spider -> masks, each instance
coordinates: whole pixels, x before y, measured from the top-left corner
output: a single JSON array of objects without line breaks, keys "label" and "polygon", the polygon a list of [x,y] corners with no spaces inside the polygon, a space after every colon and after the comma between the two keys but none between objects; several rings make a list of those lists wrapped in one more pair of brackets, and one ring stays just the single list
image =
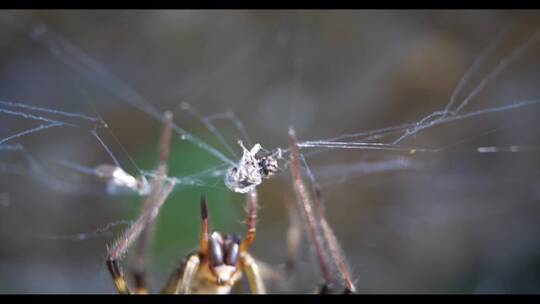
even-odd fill
[{"label": "spider", "polygon": [[[224,235],[218,232],[208,235],[208,217],[206,199],[202,195],[200,203],[202,223],[202,233],[198,251],[189,255],[185,261],[172,273],[163,292],[168,293],[229,293],[234,285],[242,278],[242,272],[246,274],[250,290],[254,293],[265,293],[265,287],[256,261],[247,251],[255,236],[255,222],[257,214],[257,194],[254,189],[247,194],[248,220],[247,218],[248,229],[246,237],[242,240],[235,234]],[[108,249],[107,266],[117,291],[122,294],[135,293],[142,294],[149,293],[144,280],[143,261],[143,255],[149,227],[174,187],[174,182],[166,177],[166,164],[169,152],[170,128],[172,121],[172,113],[167,111],[161,141],[160,161],[155,176],[150,185],[144,180],[135,178],[126,173],[122,169],[109,165],[97,166],[96,171],[99,177],[107,181],[109,186],[131,189],[147,196],[139,217],[117,242]],[[135,284],[135,289],[130,288],[120,267],[119,262],[137,237],[139,242],[134,257],[133,273]]]},{"label": "spider", "polygon": [[[250,290],[253,294],[262,294],[266,292],[264,283],[256,261],[247,250],[254,239],[256,231],[255,224],[257,209],[257,194],[254,190],[248,194],[248,217],[247,221],[248,227],[247,234],[243,241],[237,234],[230,234],[224,235],[217,231],[209,235],[208,226],[208,211],[205,196],[201,195],[200,203],[201,217],[201,236],[198,250],[188,255],[171,274],[162,292],[166,294],[188,294],[192,293],[211,294],[228,294],[240,280],[245,272]],[[125,294],[132,293],[123,276],[118,276],[110,269],[116,286],[119,293]],[[149,292],[144,285],[138,285],[134,293],[143,294]],[[135,282],[141,281],[135,275]]]},{"label": "spider", "polygon": [[[108,189],[112,192],[129,190],[145,197],[142,209],[138,218],[118,240],[108,248],[107,265],[117,289],[122,293],[130,293],[119,263],[134,242],[138,240],[133,263],[136,293],[147,293],[144,281],[143,255],[151,224],[157,216],[161,207],[172,192],[176,182],[167,176],[167,163],[172,124],[172,112],[166,112],[163,120],[164,124],[161,141],[159,163],[150,183],[143,176],[136,178],[128,174],[118,166],[102,165],[95,169],[96,176],[107,182]],[[341,276],[346,292],[354,292],[354,287],[334,235],[324,216],[319,189],[312,179],[312,190],[315,194],[313,200],[302,179],[301,160],[305,163],[303,156],[299,153],[294,133],[291,128],[289,139],[290,166],[294,189],[299,207],[303,210],[304,221],[316,254],[324,281],[320,292],[329,291],[333,279],[327,260],[332,260]],[[97,62],[59,35],[49,30],[44,24],[37,24],[32,32],[32,38],[43,44],[56,57],[90,76],[95,76],[101,84],[105,83],[108,90],[152,116],[159,116],[157,110],[135,91],[111,74]],[[278,170],[277,160],[283,157],[280,148],[268,155],[260,155],[261,145],[256,143],[249,151],[242,143],[243,155],[239,162],[230,168],[225,177],[225,185],[233,191],[251,196],[257,186],[262,183],[262,178],[271,178]],[[181,134],[183,139],[190,139],[199,146],[211,151],[207,144],[174,125],[175,130]],[[228,244],[237,243],[236,239],[216,235],[208,243]],[[227,160],[220,152],[212,153],[222,160]],[[240,245],[240,251],[245,256],[246,245]],[[217,252],[209,249],[208,256]],[[249,279],[250,269],[245,269]],[[240,130],[242,124],[236,124]],[[250,239],[249,231],[246,240]],[[240,244],[246,244],[245,240]],[[315,207],[316,213],[312,212]]]},{"label": "spider", "polygon": [[[229,293],[245,272],[252,293],[265,293],[266,291],[257,261],[246,251],[255,237],[255,223],[258,203],[256,189],[262,178],[268,178],[277,172],[278,168],[276,158],[281,158],[280,150],[270,155],[258,156],[261,147],[258,143],[249,150],[239,143],[245,152],[236,166],[230,168],[225,178],[226,185],[233,190],[247,194],[248,223],[248,232],[244,240],[233,234],[224,235],[216,231],[208,236],[208,227],[206,201],[202,196],[201,203],[202,233],[198,251],[189,255],[171,275],[163,292],[168,293]],[[109,188],[133,190],[146,197],[139,217],[118,240],[109,249],[106,263],[117,291],[123,294],[136,293],[141,294],[148,293],[145,281],[143,256],[149,228],[157,216],[161,207],[171,193],[175,185],[174,180],[167,177],[167,163],[169,152],[172,118],[172,112],[166,112],[160,147],[160,159],[154,178],[149,182],[142,178],[134,178],[121,169],[110,165],[103,165],[96,168],[97,176],[108,182]],[[333,284],[334,280],[330,269],[329,260],[333,261],[342,278],[342,283],[345,287],[344,293],[353,293],[355,289],[334,235],[324,216],[319,189],[312,183],[315,195],[313,200],[302,179],[300,160],[302,156],[298,151],[294,132],[291,128],[289,135],[290,165],[294,189],[299,205],[303,211],[304,221],[317,258],[323,279],[318,293],[329,293],[334,291]],[[133,273],[135,288],[129,288],[119,263],[137,238],[138,241],[133,261]],[[290,262],[297,253],[299,238],[298,225],[291,225],[288,235],[288,244],[291,249],[289,254]],[[291,208],[286,208],[292,213]]]},{"label": "spider", "polygon": [[163,292],[167,293],[182,294],[195,293],[228,294],[242,276],[242,272],[246,274],[250,291],[255,294],[261,294],[266,293],[265,286],[257,262],[247,251],[255,236],[255,224],[257,209],[257,194],[255,190],[248,194],[248,217],[247,222],[248,228],[246,238],[242,241],[237,234],[228,234],[224,236],[218,232],[214,232],[209,236],[208,231],[208,215],[205,197],[201,196],[200,206],[201,210],[202,230],[198,251],[189,255],[171,275]]}]

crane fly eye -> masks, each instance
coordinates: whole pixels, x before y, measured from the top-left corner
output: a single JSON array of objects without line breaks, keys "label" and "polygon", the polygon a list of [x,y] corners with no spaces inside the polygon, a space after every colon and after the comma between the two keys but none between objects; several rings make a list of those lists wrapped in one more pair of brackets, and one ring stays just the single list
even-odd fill
[{"label": "crane fly eye", "polygon": [[210,261],[212,266],[218,266],[223,264],[223,259],[222,240],[220,236],[214,233],[209,239],[209,255]]}]

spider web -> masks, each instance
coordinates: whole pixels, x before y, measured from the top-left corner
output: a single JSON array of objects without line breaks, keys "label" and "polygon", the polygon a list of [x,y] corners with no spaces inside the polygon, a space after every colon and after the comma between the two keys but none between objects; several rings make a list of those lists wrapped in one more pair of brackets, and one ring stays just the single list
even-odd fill
[{"label": "spider web", "polygon": [[[511,34],[512,26],[507,26],[487,45],[460,80],[447,103],[442,103],[440,108],[409,123],[320,139],[300,141],[299,146],[305,158],[304,167],[308,175],[326,191],[339,188],[340,184],[350,184],[354,177],[402,170],[428,172],[432,159],[436,163],[437,157],[466,155],[467,159],[474,159],[486,153],[521,155],[539,151],[535,139],[537,130],[534,113],[540,102],[534,95],[523,98],[511,98],[499,104],[484,102],[481,106],[474,104],[496,79],[538,46],[540,32],[533,31],[492,64],[487,64]],[[127,110],[131,107],[141,112],[142,116],[156,120],[156,127],[163,121],[162,114],[167,108],[159,107],[149,101],[102,65],[45,24],[32,22],[28,25],[14,24],[30,40],[36,41],[56,59],[70,69],[79,79],[70,81],[92,112],[81,113],[33,105],[24,101],[0,100],[0,113],[14,122],[12,131],[0,138],[0,152],[21,157],[15,164],[8,161],[2,164],[2,172],[29,177],[55,190],[73,193],[95,193],[99,187],[87,188],[85,182],[78,183],[65,176],[55,175],[55,170],[65,170],[69,176],[84,175],[91,177],[98,162],[87,164],[69,160],[63,156],[42,160],[19,141],[28,137],[38,137],[50,142],[53,129],[80,134],[106,155],[105,161],[126,169],[134,175],[153,176],[152,167],[141,166],[117,137],[113,126],[120,118],[108,118],[114,110],[99,111],[92,93],[87,93],[88,83],[98,86],[116,99],[118,109]],[[226,169],[238,160],[240,150],[233,142],[240,137],[250,146],[257,142],[234,110],[204,114],[193,105],[182,101],[173,107],[178,116],[183,115],[198,122],[213,137],[213,145],[181,126],[183,120],[176,118],[173,130],[178,139],[188,142],[213,159],[213,164],[189,174],[172,176],[178,187],[212,187],[226,190],[221,181]],[[438,146],[426,145],[422,139],[424,133],[445,134],[441,127],[447,127],[446,132],[463,127],[467,130],[468,124],[473,124],[469,135],[456,134],[457,140],[447,141]],[[499,146],[499,140],[481,145],[475,144],[495,134],[501,134],[517,125],[523,126],[520,140]],[[110,223],[88,233],[77,233],[73,237],[58,234],[57,239],[83,240],[100,236],[114,225]],[[336,155],[350,149],[363,150],[350,153],[345,162],[324,160],[324,164],[314,166],[318,157],[330,154]],[[456,179],[468,179],[468,175],[453,176],[440,174],[436,180],[448,187],[457,184]],[[283,171],[286,176],[288,149],[284,146],[271,146],[262,142],[263,147],[269,151],[280,148],[284,155]],[[200,80],[194,88],[183,94],[182,99],[187,100],[199,94],[205,84]],[[301,79],[303,72],[297,66],[292,75]],[[207,79],[223,77],[218,72],[203,76]],[[235,138],[224,134],[225,129],[233,130]],[[352,153],[361,153],[363,159],[358,160]],[[478,122],[487,124],[488,128],[475,126]],[[488,69],[484,74],[479,73],[481,69]],[[411,190],[418,183],[410,183]],[[329,156],[335,160],[342,157]],[[476,214],[484,214],[483,209]]]}]

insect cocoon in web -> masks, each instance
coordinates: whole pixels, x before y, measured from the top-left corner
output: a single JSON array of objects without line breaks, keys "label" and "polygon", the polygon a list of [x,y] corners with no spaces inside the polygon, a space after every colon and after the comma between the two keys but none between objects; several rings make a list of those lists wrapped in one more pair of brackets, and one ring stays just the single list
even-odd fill
[{"label": "insect cocoon in web", "polygon": [[260,144],[256,144],[249,150],[243,145],[242,141],[238,141],[243,150],[243,154],[240,160],[236,165],[232,166],[228,169],[224,179],[225,185],[232,191],[240,193],[247,193],[251,191],[261,184],[263,178],[268,178],[277,172],[279,168],[276,157],[272,154],[263,156],[256,156],[262,148]]},{"label": "insect cocoon in web", "polygon": [[115,194],[132,191],[137,193],[140,195],[147,195],[150,191],[150,186],[148,182],[145,177],[141,175],[139,178],[135,178],[135,177],[127,173],[120,167],[108,164],[103,164],[96,167],[95,172],[98,177],[107,183],[107,191],[111,194]]}]

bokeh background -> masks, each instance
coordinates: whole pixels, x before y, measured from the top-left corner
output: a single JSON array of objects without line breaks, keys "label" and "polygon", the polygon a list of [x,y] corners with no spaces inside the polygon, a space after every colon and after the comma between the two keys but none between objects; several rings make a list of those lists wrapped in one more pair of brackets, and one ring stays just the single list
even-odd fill
[{"label": "bokeh background", "polygon": [[[44,25],[65,38],[143,96],[160,111],[173,110],[177,124],[218,148],[218,140],[196,119],[178,107],[183,101],[191,104],[203,115],[232,110],[245,126],[252,140],[269,149],[287,146],[287,128],[294,125],[300,140],[319,139],[416,121],[446,105],[455,86],[480,53],[506,29],[509,33],[467,84],[461,98],[514,49],[540,28],[538,11],[53,11],[4,11],[0,16],[0,100],[102,117],[110,128],[99,133],[126,171],[152,170],[156,163],[160,123],[112,93],[119,85],[65,65],[72,59],[66,52],[56,57],[34,36]],[[539,105],[518,110],[488,115],[432,128],[404,141],[405,145],[444,149],[439,153],[410,155],[396,152],[353,150],[334,150],[306,158],[322,187],[327,215],[348,260],[360,293],[536,293],[540,292],[540,195],[538,151]],[[106,248],[127,226],[118,225],[102,231],[108,225],[135,218],[142,202],[135,196],[110,196],[99,181],[58,164],[59,159],[92,168],[111,159],[88,131],[92,124],[79,128],[53,128],[5,142],[24,146],[28,154],[0,151],[0,293],[114,293],[105,265]],[[150,287],[158,291],[177,262],[196,246],[199,229],[198,197],[202,191],[208,195],[211,225],[215,230],[245,232],[243,197],[227,190],[219,180],[208,180],[206,186],[178,187],[160,213],[146,257]],[[251,252],[274,269],[284,269],[288,217],[284,202],[294,196],[288,171],[260,185],[260,205],[257,237]],[[465,111],[471,111],[540,97],[540,44],[536,44],[491,81]],[[271,292],[312,293],[321,278],[305,240],[301,257],[288,279],[268,284]],[[216,158],[177,137],[173,140],[170,167],[171,175],[186,176],[221,163]],[[0,139],[36,126],[40,123],[0,112]],[[411,161],[414,166],[367,174],[362,165],[399,159]],[[473,152],[478,146],[531,146],[530,152],[481,154]],[[240,136],[230,122],[221,121],[216,124],[234,149]]]}]

